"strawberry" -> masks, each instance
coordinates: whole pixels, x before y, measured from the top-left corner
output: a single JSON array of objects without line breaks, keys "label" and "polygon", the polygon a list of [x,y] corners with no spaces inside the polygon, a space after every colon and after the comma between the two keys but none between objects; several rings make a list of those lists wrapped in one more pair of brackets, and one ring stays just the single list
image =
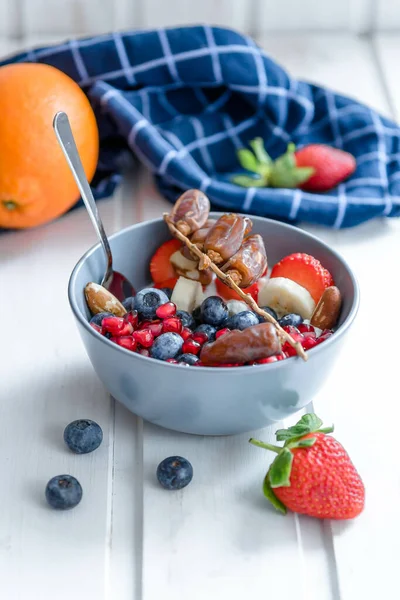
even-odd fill
[{"label": "strawberry", "polygon": [[[216,288],[219,296],[226,300],[242,300],[239,294],[226,285],[220,280],[216,277],[215,284]],[[260,280],[259,280],[247,288],[243,289],[243,292],[251,295],[257,303],[259,289],[261,284]]]},{"label": "strawberry", "polygon": [[232,182],[243,187],[253,187],[300,188],[304,190],[315,192],[324,192],[336,186],[350,176],[356,170],[356,161],[353,155],[342,150],[323,144],[310,144],[296,151],[295,143],[289,143],[286,152],[273,161],[264,148],[264,141],[260,138],[256,138],[249,143],[251,150],[245,148],[238,150],[237,154],[239,162],[243,168],[252,173],[252,175],[236,175],[231,178]]},{"label": "strawberry", "polygon": [[170,261],[170,257],[178,250],[182,247],[182,243],[176,239],[171,239],[161,245],[157,250],[151,259],[150,264],[150,271],[154,283],[159,283],[172,278],[176,278],[176,273]]},{"label": "strawberry", "polygon": [[310,144],[295,152],[296,167],[300,168],[307,167],[312,167],[315,173],[306,181],[299,186],[304,190],[318,192],[326,191],[336,186],[353,174],[356,168],[356,161],[353,155],[345,151],[322,144]]},{"label": "strawberry", "polygon": [[282,277],[290,279],[308,290],[308,291],[317,304],[326,288],[335,284],[332,276],[328,270],[324,268],[320,262],[312,256],[304,253],[295,253],[285,257],[274,266],[271,272],[271,278],[278,277]]},{"label": "strawberry", "polygon": [[177,277],[172,277],[174,278],[167,279],[153,284],[153,287],[157,289],[168,288],[172,289],[174,288],[177,281]]},{"label": "strawberry", "polygon": [[265,495],[277,509],[285,514],[287,510],[317,518],[330,519],[351,519],[359,515],[364,508],[365,492],[363,482],[345,450],[339,442],[327,434],[332,432],[333,428],[321,428],[323,422],[314,414],[305,414],[296,425],[276,432],[277,441],[285,441],[282,447],[250,439],[251,444],[276,452],[277,456],[271,465],[265,478],[263,488]]}]

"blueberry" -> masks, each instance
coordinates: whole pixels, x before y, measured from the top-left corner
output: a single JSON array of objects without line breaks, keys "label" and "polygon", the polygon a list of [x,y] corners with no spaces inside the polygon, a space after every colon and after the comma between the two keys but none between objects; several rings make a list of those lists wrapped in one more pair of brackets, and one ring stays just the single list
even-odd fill
[{"label": "blueberry", "polygon": [[298,314],[292,313],[291,313],[284,315],[280,320],[279,318],[279,323],[281,327],[288,326],[292,326],[296,327],[302,323],[303,322],[303,318]]},{"label": "blueberry", "polygon": [[126,310],[129,312],[134,310],[135,297],[131,296],[127,298],[122,302],[122,303]]},{"label": "blueberry", "polygon": [[201,306],[201,316],[203,323],[209,324],[215,327],[222,325],[226,320],[228,316],[228,308],[226,304],[220,297],[216,296],[210,296],[204,300]]},{"label": "blueberry", "polygon": [[[278,317],[275,311],[269,307],[267,306],[262,306],[264,307],[259,307],[263,310],[268,313],[276,320],[278,320]],[[265,318],[261,316],[258,316],[259,323],[261,323],[266,322]]]},{"label": "blueberry", "polygon": [[194,317],[189,313],[189,312],[181,310],[176,311],[176,315],[181,321],[183,326],[191,329],[195,328],[196,324]]},{"label": "blueberry", "polygon": [[183,339],[179,334],[172,332],[167,332],[157,337],[150,349],[150,355],[154,358],[160,360],[166,360],[169,358],[175,358],[177,354],[181,351],[183,343]]},{"label": "blueberry", "polygon": [[100,312],[95,315],[90,319],[90,323],[97,324],[95,325],[101,326],[103,318],[110,317],[116,316],[109,312]]},{"label": "blueberry", "polygon": [[71,509],[78,505],[82,498],[82,488],[78,480],[74,477],[70,475],[59,475],[52,478],[47,484],[45,492],[46,499],[50,506],[56,509],[63,510]]},{"label": "blueberry", "polygon": [[215,339],[216,332],[216,328],[211,326],[212,325],[205,324],[201,324],[203,325],[199,325],[195,330],[195,334],[200,332],[205,333],[208,337],[208,341],[212,343]]},{"label": "blueberry", "polygon": [[85,454],[93,451],[99,447],[103,438],[103,433],[101,427],[94,421],[87,419],[81,419],[72,422],[64,429],[64,440],[69,449],[78,454]]},{"label": "blueberry", "polygon": [[199,360],[199,359],[196,355],[189,353],[184,353],[177,357],[178,363],[182,363],[188,365],[192,365],[196,364]]},{"label": "blueberry", "polygon": [[164,292],[167,296],[170,301],[173,291],[173,289],[168,287],[164,287],[159,289]]},{"label": "blueberry", "polygon": [[137,310],[140,316],[145,319],[152,319],[156,318],[156,310],[159,306],[168,302],[169,300],[167,295],[161,290],[154,288],[145,288],[138,292],[134,299],[134,309]]},{"label": "blueberry", "polygon": [[186,487],[191,481],[193,477],[193,468],[190,462],[185,458],[177,456],[173,456],[163,460],[158,466],[157,471],[157,478],[159,482],[165,489],[172,490],[177,490]]},{"label": "blueberry", "polygon": [[260,324],[257,316],[253,311],[247,310],[248,311],[243,311],[234,315],[229,318],[225,326],[232,330],[234,329],[243,330],[249,327]]},{"label": "blueberry", "polygon": [[192,311],[193,320],[194,319],[196,323],[200,324],[201,322],[201,307],[199,306]]}]

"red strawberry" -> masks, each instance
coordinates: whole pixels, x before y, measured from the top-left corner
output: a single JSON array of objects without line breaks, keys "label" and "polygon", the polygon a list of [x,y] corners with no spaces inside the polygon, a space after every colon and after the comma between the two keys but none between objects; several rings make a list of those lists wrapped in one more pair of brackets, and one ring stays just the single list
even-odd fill
[{"label": "red strawberry", "polygon": [[151,259],[150,264],[150,270],[153,282],[158,283],[163,282],[168,279],[176,278],[176,273],[170,261],[170,257],[178,250],[182,247],[182,243],[176,239],[171,239],[161,245],[157,250]]},{"label": "red strawberry", "polygon": [[278,454],[265,477],[263,489],[265,495],[277,509],[284,513],[288,510],[313,517],[327,519],[350,519],[359,515],[364,508],[365,492],[362,480],[342,445],[327,434],[332,432],[333,428],[321,429],[322,421],[314,414],[306,414],[295,426],[276,432],[277,441],[285,441],[283,448],[251,439],[250,442],[257,446],[274,451]]},{"label": "red strawberry", "polygon": [[327,269],[325,269],[317,259],[310,255],[302,253],[295,253],[285,257],[274,266],[271,272],[271,278],[278,277],[283,277],[294,281],[308,290],[313,299],[317,303],[326,288],[334,285],[333,277]]},{"label": "red strawberry", "polygon": [[167,288],[172,289],[174,288],[177,281],[177,277],[172,277],[174,278],[164,280],[153,284],[153,287],[157,289]]},{"label": "red strawberry", "polygon": [[[216,277],[215,283],[218,295],[227,300],[244,300],[236,292],[226,285],[220,280]],[[256,302],[257,302],[259,290],[261,285],[260,281],[254,282],[254,284],[247,288],[243,289],[243,292],[251,295]]]},{"label": "red strawberry", "polygon": [[326,191],[336,186],[350,176],[356,170],[356,161],[353,155],[345,151],[322,144],[310,144],[295,152],[296,167],[312,167],[314,171],[310,178],[299,186],[304,190],[318,192]]}]

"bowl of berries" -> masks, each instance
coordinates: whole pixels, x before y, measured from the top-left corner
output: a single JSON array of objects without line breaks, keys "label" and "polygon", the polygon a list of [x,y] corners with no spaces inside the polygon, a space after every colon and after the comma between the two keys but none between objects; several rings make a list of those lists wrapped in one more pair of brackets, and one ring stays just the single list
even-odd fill
[{"label": "bowl of berries", "polygon": [[95,371],[111,395],[145,420],[179,432],[206,435],[225,435],[251,431],[287,417],[307,405],[323,385],[358,310],[359,290],[353,272],[342,257],[320,240],[298,228],[274,220],[237,214],[210,213],[210,204],[204,193],[189,189],[177,200],[170,214],[124,229],[110,238],[115,263],[134,285],[136,292],[130,297],[116,297],[100,285],[105,266],[100,244],[93,247],[77,262],[69,282],[69,301],[82,339]]}]

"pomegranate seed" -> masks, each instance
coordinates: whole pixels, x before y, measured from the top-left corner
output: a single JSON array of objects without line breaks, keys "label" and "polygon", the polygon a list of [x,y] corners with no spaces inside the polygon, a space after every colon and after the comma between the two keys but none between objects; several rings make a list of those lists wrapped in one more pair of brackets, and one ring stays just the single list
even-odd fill
[{"label": "pomegranate seed", "polygon": [[271,356],[269,357],[260,359],[254,362],[253,364],[267,364],[279,361],[278,357],[276,356]]},{"label": "pomegranate seed", "polygon": [[216,336],[215,334],[216,339],[217,339],[225,334],[230,332],[231,330],[228,328],[223,328],[216,332]]},{"label": "pomegranate seed", "polygon": [[193,366],[200,367],[204,366],[202,362],[200,360],[193,365]]},{"label": "pomegranate seed", "polygon": [[146,329],[150,330],[154,337],[158,337],[163,331],[163,324],[161,320],[155,320],[153,321],[148,323],[148,325]]},{"label": "pomegranate seed", "polygon": [[317,338],[316,343],[319,344],[321,343],[330,337],[331,337],[333,332],[330,331],[330,330],[326,330]]},{"label": "pomegranate seed", "polygon": [[180,334],[184,341],[191,337],[193,333],[191,329],[187,327],[184,327],[181,332]]},{"label": "pomegranate seed", "polygon": [[277,355],[276,356],[276,357],[278,361],[283,360],[288,357],[286,355],[283,351],[282,353],[281,353]]},{"label": "pomegranate seed", "polygon": [[101,326],[100,326],[95,323],[90,323],[90,326],[96,331],[100,333],[102,332],[102,330]]},{"label": "pomegranate seed", "polygon": [[201,349],[201,345],[193,339],[189,338],[184,343],[182,347],[182,354],[189,353],[197,355]]},{"label": "pomegranate seed", "polygon": [[129,322],[132,326],[134,330],[138,328],[139,319],[137,311],[129,311],[123,317],[126,322]]},{"label": "pomegranate seed", "polygon": [[182,323],[180,319],[176,317],[168,317],[170,318],[166,318],[163,322],[163,333],[170,332],[172,332],[180,334],[182,330]]},{"label": "pomegranate seed", "polygon": [[318,343],[316,339],[312,337],[306,337],[302,342],[302,346],[304,350],[309,350],[317,345],[317,343]]},{"label": "pomegranate seed", "polygon": [[148,349],[146,348],[141,348],[138,353],[144,356],[149,357],[150,357],[150,353]]},{"label": "pomegranate seed", "polygon": [[296,335],[300,333],[299,329],[296,327],[292,326],[288,325],[290,326],[284,326],[283,329],[285,331],[290,335],[295,338]]},{"label": "pomegranate seed", "polygon": [[133,330],[132,324],[119,317],[105,317],[102,322],[102,332],[110,333],[114,336],[126,336],[132,334]]},{"label": "pomegranate seed", "polygon": [[306,332],[302,333],[303,337],[305,338],[309,338],[316,339],[316,333],[314,330],[313,332],[309,331],[311,332]]},{"label": "pomegranate seed", "polygon": [[161,319],[165,319],[171,317],[173,317],[176,313],[176,306],[175,304],[171,302],[167,302],[156,309],[156,315]]},{"label": "pomegranate seed", "polygon": [[208,335],[202,332],[196,332],[192,335],[192,339],[201,345],[208,341]]},{"label": "pomegranate seed", "polygon": [[288,357],[295,356],[297,353],[295,349],[290,344],[286,342],[283,346],[283,351],[287,356]]},{"label": "pomegranate seed", "polygon": [[298,326],[297,328],[300,333],[315,333],[315,329],[312,325],[303,323],[299,325]]},{"label": "pomegranate seed", "polygon": [[147,329],[143,329],[145,330],[141,330],[133,332],[133,336],[136,341],[142,346],[145,348],[148,348],[152,346],[154,339],[154,337],[151,331]]},{"label": "pomegranate seed", "polygon": [[235,367],[242,366],[245,364],[243,363],[225,363],[227,364],[222,364],[214,365],[222,368],[230,368]]},{"label": "pomegranate seed", "polygon": [[165,361],[166,362],[167,362],[171,364],[178,364],[178,361],[177,360],[173,358],[170,358]]},{"label": "pomegranate seed", "polygon": [[135,351],[137,347],[137,343],[135,339],[131,336],[122,336],[118,337],[113,337],[109,340],[124,348],[131,351]]},{"label": "pomegranate seed", "polygon": [[138,328],[139,330],[146,329],[147,329],[152,322],[153,321],[147,320],[145,320],[140,323]]}]

